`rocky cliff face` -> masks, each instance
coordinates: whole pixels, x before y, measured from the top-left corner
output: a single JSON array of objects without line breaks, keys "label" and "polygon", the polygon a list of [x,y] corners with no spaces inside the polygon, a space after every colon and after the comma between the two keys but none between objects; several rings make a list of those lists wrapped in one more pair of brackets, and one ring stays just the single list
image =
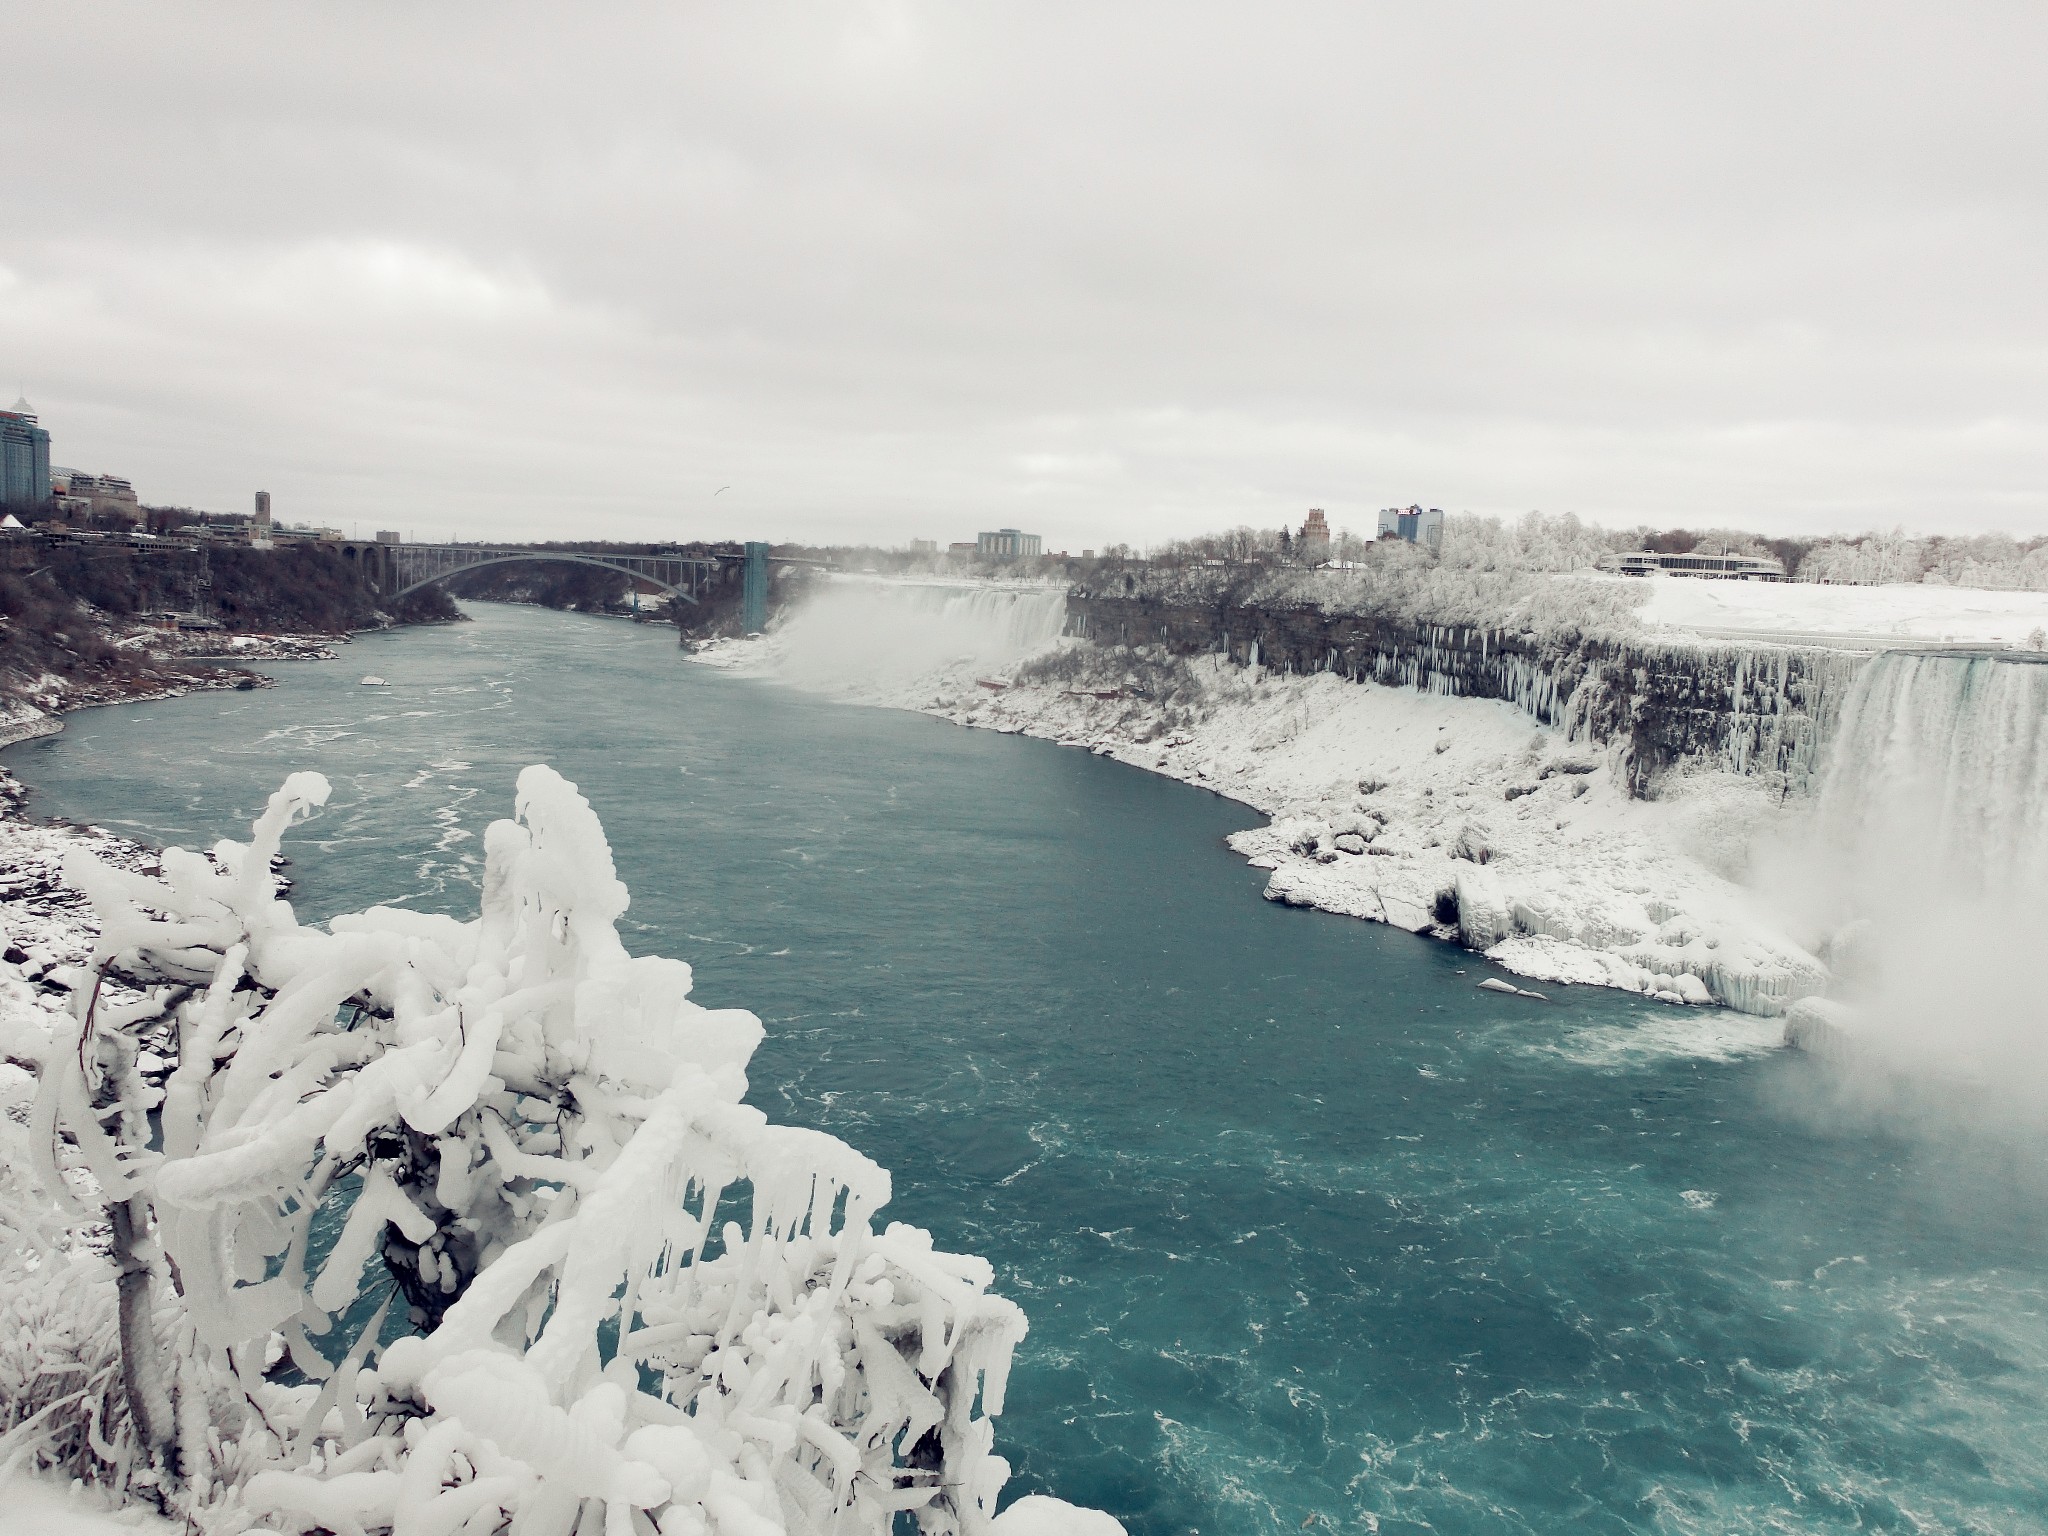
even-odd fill
[{"label": "rocky cliff face", "polygon": [[1276,605],[1174,602],[1135,592],[1098,592],[1077,588],[1068,595],[1067,633],[1107,646],[1161,646],[1174,655],[1225,654],[1239,664],[1298,674],[1325,672],[1447,695],[1507,700],[1577,741],[1622,745],[1621,766],[1631,795],[1653,797],[1658,777],[1679,764],[1700,760],[1742,775],[1773,777],[1788,794],[1806,794],[1816,783],[1820,748],[1850,683],[1867,658],[1838,651],[1719,643],[1680,644],[1623,638],[1440,624]]}]

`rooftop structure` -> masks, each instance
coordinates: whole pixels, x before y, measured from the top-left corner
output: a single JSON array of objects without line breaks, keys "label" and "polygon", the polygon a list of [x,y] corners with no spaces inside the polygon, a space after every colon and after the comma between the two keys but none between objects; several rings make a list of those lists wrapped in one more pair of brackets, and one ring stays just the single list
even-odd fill
[{"label": "rooftop structure", "polygon": [[1786,580],[1783,563],[1775,558],[1726,554],[1664,554],[1648,551],[1603,554],[1598,561],[1598,568],[1609,573],[1633,576],[1673,575],[1713,579],[1753,580],[1779,582]]}]

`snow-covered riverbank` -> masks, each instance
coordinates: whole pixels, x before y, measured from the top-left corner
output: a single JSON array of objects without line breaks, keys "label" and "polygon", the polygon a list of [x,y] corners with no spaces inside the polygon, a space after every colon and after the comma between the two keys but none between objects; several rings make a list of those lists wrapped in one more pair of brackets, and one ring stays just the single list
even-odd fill
[{"label": "snow-covered riverbank", "polygon": [[917,710],[958,724],[1050,739],[1212,790],[1258,809],[1272,822],[1232,839],[1235,849],[1270,874],[1267,897],[1462,941],[1523,978],[1621,988],[1674,1004],[1718,1004],[1767,1017],[1828,982],[1816,937],[1803,938],[1745,878],[1753,847],[1792,834],[1804,808],[1779,806],[1765,781],[1702,769],[1670,776],[1655,800],[1631,799],[1604,754],[1502,702],[1457,698],[1321,675],[1277,675],[1212,657],[1180,658],[1059,640],[1055,600],[992,590],[976,623],[959,596],[916,595],[886,619],[817,604],[767,639],[722,644],[696,658],[782,678],[854,702]]},{"label": "snow-covered riverbank", "polygon": [[0,1050],[5,1050],[12,1029],[25,1021],[45,1029],[44,1018],[66,1007],[75,969],[87,963],[99,928],[85,896],[64,879],[64,859],[74,850],[87,851],[106,863],[132,872],[153,873],[158,867],[157,852],[101,829],[39,822],[24,814],[25,789],[10,771],[0,767]]}]

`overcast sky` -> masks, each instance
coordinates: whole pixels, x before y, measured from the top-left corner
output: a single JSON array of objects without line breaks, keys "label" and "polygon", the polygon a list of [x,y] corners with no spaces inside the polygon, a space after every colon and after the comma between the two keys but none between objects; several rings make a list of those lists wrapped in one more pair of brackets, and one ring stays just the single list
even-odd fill
[{"label": "overcast sky", "polygon": [[1358,528],[1387,503],[1792,532],[1868,527],[2048,533],[2048,4],[1709,4],[1232,3],[660,4],[69,5],[5,0],[6,88],[0,91],[0,384],[27,389],[62,464],[129,475],[146,501],[243,511],[267,487],[282,518],[434,535],[950,539],[1015,524],[1067,549],[1299,518],[1311,504]]}]

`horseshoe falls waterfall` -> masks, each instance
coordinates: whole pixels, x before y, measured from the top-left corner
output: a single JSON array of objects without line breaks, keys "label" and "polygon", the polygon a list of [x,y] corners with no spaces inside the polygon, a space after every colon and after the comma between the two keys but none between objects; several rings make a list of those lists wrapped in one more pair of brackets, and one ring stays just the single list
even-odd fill
[{"label": "horseshoe falls waterfall", "polygon": [[1870,661],[1844,705],[1820,806],[1828,841],[1845,853],[1865,886],[1876,886],[1907,863],[1916,871],[1915,888],[1922,899],[1935,893],[2020,907],[2048,900],[2048,662],[2018,654],[1953,655],[1889,652]]},{"label": "horseshoe falls waterfall", "polygon": [[2048,659],[2021,652],[1958,654],[1890,652],[1870,661],[1845,700],[1816,814],[1816,836],[1800,860],[1779,874],[1840,935],[1832,947],[1840,994],[1855,1010],[1831,1020],[1837,1030],[1887,1063],[1973,1079],[2004,1108],[2037,1118],[2037,1101],[2048,1084],[2048,972],[2041,967],[2040,940],[2048,915]]}]

